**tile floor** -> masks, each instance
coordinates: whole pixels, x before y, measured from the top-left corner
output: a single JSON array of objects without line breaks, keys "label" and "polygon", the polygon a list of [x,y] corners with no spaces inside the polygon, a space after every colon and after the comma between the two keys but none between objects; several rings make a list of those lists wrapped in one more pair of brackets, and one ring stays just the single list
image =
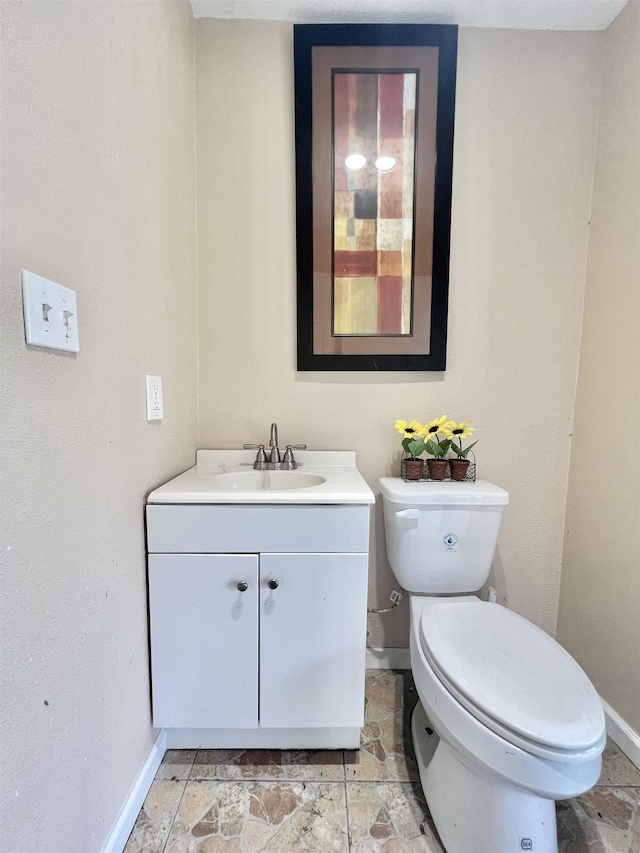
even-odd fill
[{"label": "tile floor", "polygon": [[[366,717],[360,752],[328,752],[233,750],[168,750],[125,848],[125,853],[288,853],[303,851],[324,853],[443,853],[420,788],[411,744],[409,718],[417,697],[410,673],[370,669],[366,681]],[[560,853],[640,853],[640,772],[610,741],[605,751],[602,774],[596,787],[578,799],[557,804]]]}]

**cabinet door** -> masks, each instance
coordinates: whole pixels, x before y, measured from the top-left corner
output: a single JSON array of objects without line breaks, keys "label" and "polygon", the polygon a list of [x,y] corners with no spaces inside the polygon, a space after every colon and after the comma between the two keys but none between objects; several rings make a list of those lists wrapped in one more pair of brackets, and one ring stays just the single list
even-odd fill
[{"label": "cabinet door", "polygon": [[[159,727],[256,728],[258,716],[258,555],[237,555],[151,554],[149,558],[149,597],[154,725]],[[240,582],[248,584],[245,592],[237,589]]]},{"label": "cabinet door", "polygon": [[[260,554],[260,685],[260,727],[354,727],[363,725],[368,558],[366,554]],[[277,582],[277,588],[270,590],[268,582]]]}]

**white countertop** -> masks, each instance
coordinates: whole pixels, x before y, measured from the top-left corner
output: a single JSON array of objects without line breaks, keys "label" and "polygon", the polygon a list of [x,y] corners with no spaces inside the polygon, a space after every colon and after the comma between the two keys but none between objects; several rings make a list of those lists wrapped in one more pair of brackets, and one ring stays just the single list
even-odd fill
[{"label": "white countertop", "polygon": [[374,495],[356,467],[356,454],[352,451],[295,451],[295,457],[298,467],[294,474],[299,472],[324,478],[325,482],[304,488],[288,489],[284,488],[268,489],[269,475],[281,473],[272,471],[256,472],[258,482],[263,482],[265,487],[247,491],[236,488],[226,491],[215,481],[220,475],[233,473],[252,472],[256,454],[255,450],[197,450],[197,465],[151,492],[146,503],[160,504],[374,504]]}]

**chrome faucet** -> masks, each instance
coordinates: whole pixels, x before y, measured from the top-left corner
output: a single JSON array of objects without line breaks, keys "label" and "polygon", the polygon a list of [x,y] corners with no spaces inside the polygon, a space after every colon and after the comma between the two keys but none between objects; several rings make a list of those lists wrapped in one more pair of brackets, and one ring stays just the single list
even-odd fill
[{"label": "chrome faucet", "polygon": [[298,449],[307,449],[307,444],[287,445],[283,460],[278,445],[278,429],[276,423],[272,423],[269,443],[270,451],[268,459],[263,445],[251,444],[243,444],[244,449],[257,449],[257,455],[254,463],[253,468],[257,470],[293,470],[298,467],[293,454],[293,450]]},{"label": "chrome faucet", "polygon": [[278,431],[276,423],[272,423],[271,428],[269,445],[271,449],[269,460],[270,463],[279,464],[281,463],[281,457],[278,445]]}]

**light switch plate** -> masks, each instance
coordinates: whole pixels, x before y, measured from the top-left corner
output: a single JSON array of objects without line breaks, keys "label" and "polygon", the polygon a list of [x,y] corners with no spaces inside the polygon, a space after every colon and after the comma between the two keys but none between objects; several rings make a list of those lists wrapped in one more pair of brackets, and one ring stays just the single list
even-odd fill
[{"label": "light switch plate", "polygon": [[26,270],[22,270],[22,287],[25,334],[26,343],[30,345],[74,352],[79,352],[79,343],[76,293],[72,290]]},{"label": "light switch plate", "polygon": [[147,421],[163,420],[163,408],[162,385],[161,377],[157,376],[146,375],[146,394],[147,416]]}]

